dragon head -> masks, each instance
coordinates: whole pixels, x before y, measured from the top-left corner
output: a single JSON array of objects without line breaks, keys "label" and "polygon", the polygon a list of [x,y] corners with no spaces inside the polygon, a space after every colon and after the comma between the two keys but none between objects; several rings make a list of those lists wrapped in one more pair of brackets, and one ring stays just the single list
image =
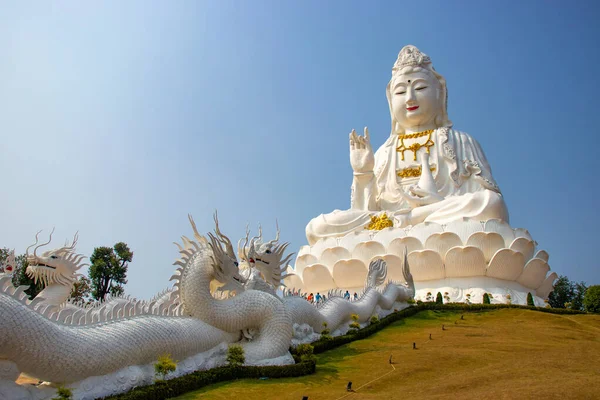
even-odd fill
[{"label": "dragon head", "polygon": [[208,234],[210,240],[208,244],[213,252],[211,257],[214,275],[214,279],[223,284],[219,289],[221,291],[233,291],[240,292],[244,290],[244,284],[246,280],[240,273],[239,264],[234,253],[232,244],[228,237],[222,234],[219,228],[217,214],[215,213],[214,218],[216,227],[215,234],[209,233]]},{"label": "dragon head", "polygon": [[282,286],[282,280],[288,275],[284,275],[288,263],[292,257],[293,253],[284,258],[284,253],[290,243],[279,243],[280,230],[276,221],[277,230],[276,239],[267,242],[263,242],[262,235],[262,230],[259,224],[259,235],[251,240],[249,247],[245,246],[248,242],[248,230],[246,237],[246,243],[241,248],[238,242],[238,252],[241,258],[248,262],[249,266],[252,268],[256,267],[260,272],[267,283],[276,287]]},{"label": "dragon head", "polygon": [[377,287],[384,284],[385,280],[387,276],[387,264],[384,259],[378,259],[371,262],[369,266],[369,270],[367,275],[367,279],[366,286],[369,287]]},{"label": "dragon head", "polygon": [[[26,253],[26,258],[28,265],[26,272],[29,277],[33,279],[36,284],[38,280],[44,282],[46,286],[53,284],[58,284],[66,286],[71,286],[80,274],[76,272],[87,264],[79,264],[85,256],[75,253],[75,247],[78,237],[76,232],[72,244],[68,246],[68,242],[61,248],[46,251],[38,256],[37,251],[40,247],[47,245],[51,242],[53,230],[50,234],[48,242],[38,245],[38,236],[41,231],[36,234],[36,242],[27,248]],[[29,248],[36,246],[32,255],[28,254]]]},{"label": "dragon head", "polygon": [[3,265],[4,273],[9,274],[13,274],[15,270],[16,266],[15,252],[14,249],[9,252]]}]

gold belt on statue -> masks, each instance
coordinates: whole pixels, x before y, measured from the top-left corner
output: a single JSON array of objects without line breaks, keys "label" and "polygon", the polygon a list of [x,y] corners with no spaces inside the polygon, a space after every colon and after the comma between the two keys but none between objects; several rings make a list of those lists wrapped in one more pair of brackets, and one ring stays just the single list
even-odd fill
[{"label": "gold belt on statue", "polygon": [[[414,167],[410,167],[398,170],[397,171],[397,176],[402,178],[419,177],[421,176],[422,171],[422,167],[420,166],[416,166]],[[431,166],[429,171],[433,172],[436,170],[436,166]]]}]

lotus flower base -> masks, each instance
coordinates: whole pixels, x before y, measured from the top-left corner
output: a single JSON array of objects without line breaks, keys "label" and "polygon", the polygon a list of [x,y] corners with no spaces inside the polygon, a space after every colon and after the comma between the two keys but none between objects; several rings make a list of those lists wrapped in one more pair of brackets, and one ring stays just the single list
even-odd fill
[{"label": "lotus flower base", "polygon": [[427,222],[406,228],[388,228],[378,231],[365,230],[351,233],[343,237],[323,239],[311,246],[303,246],[298,254],[293,275],[285,279],[287,288],[298,288],[305,292],[326,292],[330,289],[340,289],[352,291],[364,287],[369,264],[373,260],[382,258],[386,261],[388,270],[387,280],[402,281],[402,263],[404,251],[408,251],[408,259],[417,291],[415,299],[425,300],[429,291],[435,299],[437,292],[446,293],[451,302],[465,302],[480,303],[484,292],[493,294],[492,302],[525,304],[528,291],[535,297],[536,305],[543,306],[557,278],[557,273],[549,273],[548,253],[543,250],[536,250],[536,243],[526,229],[513,229],[508,223],[498,220],[478,221],[465,218],[444,225]]}]

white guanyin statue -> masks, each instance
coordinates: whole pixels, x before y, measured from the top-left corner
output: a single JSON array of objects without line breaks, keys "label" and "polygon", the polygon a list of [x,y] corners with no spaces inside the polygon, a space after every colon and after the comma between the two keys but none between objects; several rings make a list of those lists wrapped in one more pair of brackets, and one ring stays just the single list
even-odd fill
[{"label": "white guanyin statue", "polygon": [[498,219],[508,222],[508,212],[500,191],[492,176],[490,167],[478,142],[465,133],[453,129],[447,114],[447,101],[448,93],[445,79],[433,68],[430,58],[410,44],[402,49],[392,70],[392,76],[386,90],[391,116],[391,133],[385,143],[373,155],[368,128],[361,137],[353,130],[350,135],[350,159],[354,175],[351,194],[351,209],[343,211],[339,210],[314,218],[306,228],[307,241],[312,245],[322,238],[342,236],[350,232],[364,229],[372,217],[384,211],[392,219],[394,227],[404,227],[426,221],[444,224],[465,217],[481,220]]},{"label": "white guanyin statue", "polygon": [[543,305],[557,277],[556,273],[549,273],[548,252],[536,249],[536,243],[527,230],[510,226],[506,204],[479,143],[467,134],[453,129],[447,113],[448,92],[445,79],[434,69],[430,58],[413,45],[403,47],[392,69],[392,75],[386,90],[392,123],[390,136],[374,154],[367,127],[361,136],[353,130],[350,134],[350,161],[353,171],[350,209],[323,214],[311,220],[305,229],[309,246],[303,246],[298,253],[293,273],[286,280],[287,287],[296,287],[308,292],[336,289],[359,291],[366,277],[370,263],[379,258],[386,260],[390,279],[401,280],[402,260],[406,251],[416,289],[416,299],[425,300],[441,291],[446,301],[481,302],[483,293],[492,294],[493,302],[511,302],[524,304],[528,293],[532,294],[537,305]]}]

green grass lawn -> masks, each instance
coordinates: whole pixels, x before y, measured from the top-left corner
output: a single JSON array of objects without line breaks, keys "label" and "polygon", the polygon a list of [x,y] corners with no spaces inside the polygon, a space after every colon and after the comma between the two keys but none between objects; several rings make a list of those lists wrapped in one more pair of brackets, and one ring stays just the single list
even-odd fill
[{"label": "green grass lawn", "polygon": [[[319,355],[316,374],[298,378],[259,380],[242,380],[213,385],[177,398],[181,400],[202,399],[289,399],[299,400],[308,395],[310,400],[329,399],[460,399],[468,397],[475,399],[492,398],[496,399],[565,398],[573,399],[600,398],[600,315],[558,315],[518,309],[502,309],[475,313],[461,313],[445,311],[425,311],[393,324],[367,339],[359,340]],[[348,393],[345,388],[349,380],[353,382],[354,393]],[[389,364],[389,356],[393,356],[394,366]],[[418,349],[413,350],[413,341]]]}]

